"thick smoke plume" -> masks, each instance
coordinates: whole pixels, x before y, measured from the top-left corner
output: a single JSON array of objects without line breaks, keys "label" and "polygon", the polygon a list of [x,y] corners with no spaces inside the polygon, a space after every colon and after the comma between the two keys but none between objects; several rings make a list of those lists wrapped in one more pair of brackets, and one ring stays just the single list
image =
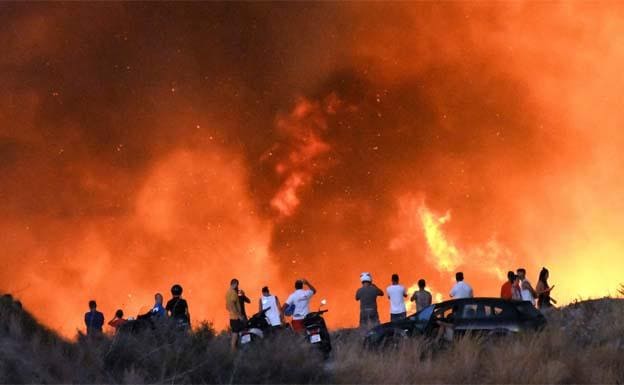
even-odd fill
[{"label": "thick smoke plume", "polygon": [[307,277],[329,301],[332,326],[355,325],[358,305],[352,300],[360,271],[371,271],[381,287],[397,271],[408,286],[424,276],[439,297],[446,297],[454,270],[463,270],[478,295],[496,295],[506,270],[524,266],[534,281],[541,266],[550,267],[555,298],[563,302],[582,296],[600,296],[616,289],[623,266],[624,170],[621,97],[624,50],[617,39],[624,33],[623,7],[619,3],[549,4],[256,4],[210,3],[174,4],[36,4],[4,3],[0,4],[0,216],[0,290],[14,293],[44,322],[70,336],[74,334],[89,299],[96,298],[108,317],[120,306],[130,315],[150,305],[155,291],[166,293],[173,282],[183,284],[193,319],[225,324],[224,295],[230,278],[237,277],[254,300],[265,283],[284,300],[295,278]]}]

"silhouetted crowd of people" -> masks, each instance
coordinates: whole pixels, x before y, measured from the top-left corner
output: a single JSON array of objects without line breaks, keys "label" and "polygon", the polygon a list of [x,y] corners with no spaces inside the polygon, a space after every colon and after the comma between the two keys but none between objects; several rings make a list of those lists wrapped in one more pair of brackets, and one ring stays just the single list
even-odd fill
[{"label": "silhouetted crowd of people", "polygon": [[500,297],[509,300],[517,300],[528,301],[534,304],[541,310],[547,309],[553,307],[557,302],[550,294],[554,287],[548,284],[549,272],[545,267],[539,272],[538,283],[534,289],[530,282],[526,277],[526,270],[520,267],[516,272],[510,271],[507,274],[508,280],[502,285],[501,290]]},{"label": "silhouetted crowd of people", "polygon": [[[138,316],[137,319],[164,319],[168,317],[174,322],[177,327],[183,330],[190,327],[190,315],[187,302],[182,297],[183,288],[178,284],[174,284],[171,289],[172,298],[167,302],[166,306],[163,306],[163,296],[159,293],[154,294],[155,302],[151,309],[146,313]],[[86,330],[88,336],[95,336],[103,333],[103,326],[105,321],[103,313],[97,310],[97,304],[94,299],[89,302],[89,311],[85,314],[84,319]],[[114,318],[108,322],[108,325],[117,331],[131,319],[124,318],[124,313],[122,309],[116,310]]]},{"label": "silhouetted crowd of people", "polygon": [[[372,274],[368,272],[360,274],[361,287],[356,291],[355,298],[360,304],[359,326],[363,328],[378,325],[380,320],[377,308],[377,298],[387,295],[390,307],[390,321],[397,321],[407,317],[406,300],[408,293],[405,287],[399,283],[399,275],[394,273],[391,277],[391,283],[386,289],[385,293],[373,283]],[[548,281],[549,272],[545,267],[541,270],[536,288],[534,289],[526,277],[526,272],[525,268],[519,268],[515,274],[512,270],[508,272],[508,280],[501,287],[501,298],[511,300],[528,301],[535,305],[537,299],[537,307],[542,310],[552,307],[557,302],[549,295],[554,286],[549,286]],[[449,295],[451,299],[471,298],[475,296],[472,287],[465,281],[463,272],[457,272],[454,277],[456,282],[450,291]],[[426,279],[418,279],[418,290],[414,291],[410,298],[410,302],[415,302],[417,312],[431,305],[433,299],[431,294],[426,288]]]},{"label": "silhouetted crowd of people", "polygon": [[[389,285],[385,292],[375,285],[371,273],[363,272],[360,276],[361,287],[355,292],[355,300],[360,302],[359,326],[363,328],[378,325],[380,321],[377,305],[377,298],[386,295],[389,301],[390,321],[398,321],[407,318],[407,304],[413,301],[417,312],[433,304],[433,295],[428,291],[425,279],[418,279],[418,289],[414,291],[407,302],[408,294],[407,289],[402,285],[398,274],[392,274]],[[303,320],[309,312],[309,304],[312,297],[318,291],[307,279],[297,279],[294,285],[294,290],[282,305],[279,298],[271,293],[269,287],[265,286],[258,301],[258,312],[266,310],[265,314],[272,328],[279,328],[287,324],[284,318],[291,317],[290,328],[297,333],[304,329]],[[548,284],[549,272],[545,267],[540,271],[537,286],[534,288],[526,277],[526,269],[518,268],[516,272],[508,271],[507,280],[501,287],[500,297],[509,300],[528,301],[542,310],[550,308],[557,302],[550,295],[554,287]],[[163,306],[163,296],[159,293],[155,294],[155,303],[149,312],[138,316],[137,319],[159,319],[170,318],[179,329],[184,330],[190,328],[190,316],[188,304],[182,297],[183,288],[178,284],[174,284],[171,289],[172,298]],[[236,348],[239,333],[244,330],[248,319],[245,306],[251,303],[250,299],[240,287],[237,278],[231,280],[225,296],[226,308],[229,318],[232,349]],[[103,314],[97,310],[96,300],[89,301],[89,309],[84,318],[87,335],[101,334],[105,320]],[[455,283],[448,294],[452,299],[471,298],[475,295],[472,288],[465,280],[463,272],[456,272]],[[129,320],[124,318],[123,310],[119,308],[108,325],[117,330]]]},{"label": "silhouetted crowd of people", "polygon": [[[270,293],[270,289],[266,286],[262,288],[262,294],[258,304],[258,311],[267,310],[266,315],[272,328],[281,328],[285,323],[284,321],[285,317],[291,317],[290,327],[296,332],[302,332],[304,328],[303,320],[309,312],[309,303],[313,295],[316,294],[316,289],[307,279],[300,279],[295,281],[294,286],[295,290],[287,299],[285,303],[281,306],[278,297]],[[239,333],[245,329],[247,320],[248,319],[245,310],[245,304],[251,301],[247,298],[244,291],[240,289],[238,279],[234,278],[231,281],[225,296],[226,306],[229,316],[231,335],[231,346],[232,350],[236,349]]]}]

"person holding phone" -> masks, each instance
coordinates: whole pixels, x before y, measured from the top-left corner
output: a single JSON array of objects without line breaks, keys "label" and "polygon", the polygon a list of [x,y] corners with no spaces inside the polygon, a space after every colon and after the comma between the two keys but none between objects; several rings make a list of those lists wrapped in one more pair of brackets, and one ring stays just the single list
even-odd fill
[{"label": "person holding phone", "polygon": [[540,310],[551,308],[558,302],[550,296],[552,290],[554,289],[554,285],[549,287],[548,280],[549,276],[549,272],[544,266],[539,275],[538,282],[535,289],[537,296],[537,305]]},{"label": "person holding phone", "polygon": [[230,281],[230,285],[227,290],[225,296],[226,304],[226,308],[229,314],[229,320],[231,335],[231,351],[236,351],[239,333],[243,331],[245,327],[244,318],[241,308],[241,301],[239,295],[239,283],[238,279],[234,278]]}]

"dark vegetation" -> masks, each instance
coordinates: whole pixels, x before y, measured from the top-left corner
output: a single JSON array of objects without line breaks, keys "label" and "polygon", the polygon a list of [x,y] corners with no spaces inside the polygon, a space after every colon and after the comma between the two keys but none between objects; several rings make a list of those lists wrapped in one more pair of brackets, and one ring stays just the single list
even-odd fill
[{"label": "dark vegetation", "polygon": [[227,335],[217,335],[209,324],[202,325],[191,334],[180,334],[165,324],[140,334],[90,339],[80,335],[74,343],[66,341],[38,323],[11,298],[5,296],[0,298],[0,382],[7,383],[331,383],[624,383],[624,300],[607,299],[579,302],[548,315],[549,324],[543,333],[522,335],[493,341],[470,337],[460,339],[451,346],[442,347],[420,339],[409,340],[392,349],[376,352],[362,349],[362,335],[355,331],[339,331],[334,334],[334,352],[330,361],[324,361],[297,336],[283,335],[235,355],[229,352]]}]

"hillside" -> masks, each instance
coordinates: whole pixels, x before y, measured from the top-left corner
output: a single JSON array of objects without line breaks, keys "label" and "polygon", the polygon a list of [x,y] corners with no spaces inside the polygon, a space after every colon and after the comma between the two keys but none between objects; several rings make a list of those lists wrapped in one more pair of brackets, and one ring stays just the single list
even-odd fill
[{"label": "hillside", "polygon": [[203,325],[191,335],[180,336],[165,327],[144,335],[89,340],[80,335],[76,342],[67,342],[40,324],[11,297],[0,297],[0,382],[7,383],[405,383],[623,383],[624,376],[624,300],[606,299],[578,302],[552,314],[549,325],[543,333],[520,336],[487,343],[473,338],[465,338],[449,348],[441,349],[433,347],[420,340],[411,340],[396,349],[380,353],[364,351],[355,333],[337,333],[334,337],[334,358],[325,363],[296,338],[283,336],[269,344],[238,354],[230,354],[226,335],[215,335],[209,325]]}]

